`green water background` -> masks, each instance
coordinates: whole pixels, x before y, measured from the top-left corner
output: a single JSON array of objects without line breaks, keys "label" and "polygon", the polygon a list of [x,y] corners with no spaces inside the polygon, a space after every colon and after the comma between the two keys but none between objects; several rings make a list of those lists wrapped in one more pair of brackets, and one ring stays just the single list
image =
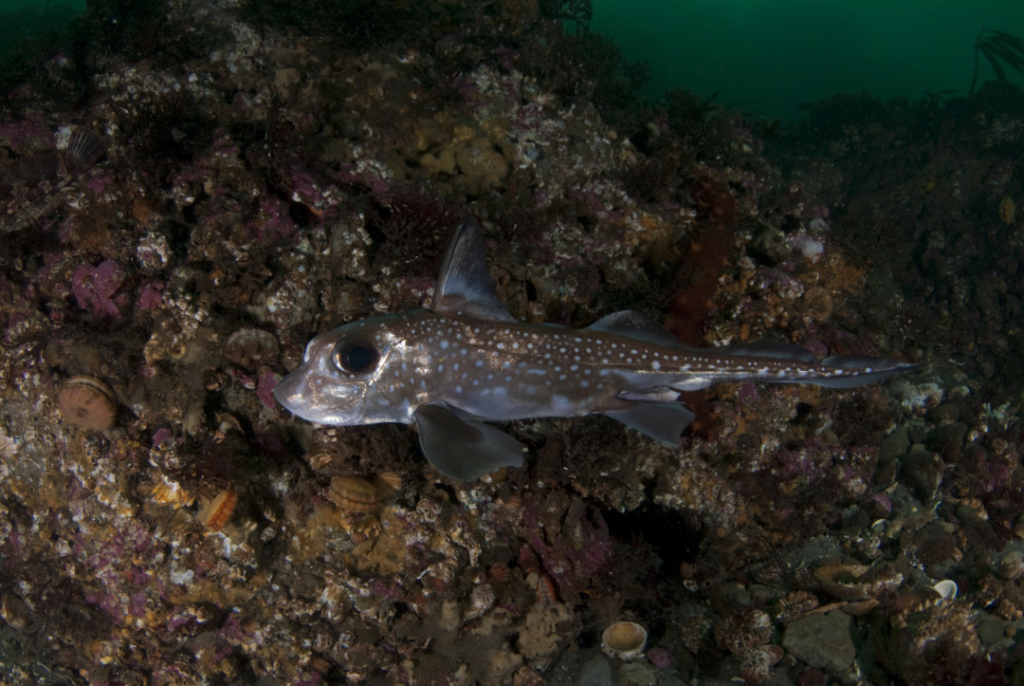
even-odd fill
[{"label": "green water background", "polygon": [[[651,77],[644,94],[657,99],[667,88],[682,87],[706,96],[719,92],[715,101],[728,107],[784,119],[799,115],[798,103],[820,101],[836,94],[867,92],[885,98],[900,96],[913,99],[948,90],[966,96],[974,67],[974,40],[983,27],[1024,36],[1024,2],[1016,0],[593,0],[594,16],[590,29],[611,36],[630,61],[649,61]],[[990,66],[981,63],[978,81],[994,77]]]},{"label": "green water background", "polygon": [[21,41],[41,35],[50,30],[62,28],[78,13],[85,9],[86,0],[0,0],[0,58],[4,57],[16,50]]},{"label": "green water background", "polygon": [[[974,64],[973,42],[983,27],[1024,36],[1024,0],[692,0],[593,0],[594,17],[589,30],[610,36],[622,49],[628,61],[648,61],[651,78],[643,92],[650,99],[660,99],[666,89],[682,87],[705,96],[716,94],[716,102],[730,108],[773,117],[790,118],[800,115],[799,103],[821,101],[837,94],[867,92],[883,98],[900,97],[915,99],[945,91],[964,96],[969,88]],[[60,25],[85,6],[85,0],[0,0],[0,57],[15,46],[22,35]],[[993,77],[989,65],[982,62],[978,81]]]}]

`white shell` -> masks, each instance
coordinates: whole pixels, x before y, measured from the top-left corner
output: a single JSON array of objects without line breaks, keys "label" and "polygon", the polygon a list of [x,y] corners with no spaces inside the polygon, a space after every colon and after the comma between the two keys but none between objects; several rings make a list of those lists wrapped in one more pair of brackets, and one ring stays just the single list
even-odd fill
[{"label": "white shell", "polygon": [[958,589],[956,583],[951,580],[942,580],[933,586],[932,589],[944,599],[947,600],[955,599],[957,594]]},{"label": "white shell", "polygon": [[881,535],[885,535],[892,524],[889,519],[882,518],[877,520],[870,525],[870,530],[875,533]]},{"label": "white shell", "polygon": [[637,623],[628,621],[620,621],[614,623],[605,629],[602,635],[601,647],[603,652],[610,657],[627,661],[638,659],[643,656],[647,638],[647,633],[644,627]]}]

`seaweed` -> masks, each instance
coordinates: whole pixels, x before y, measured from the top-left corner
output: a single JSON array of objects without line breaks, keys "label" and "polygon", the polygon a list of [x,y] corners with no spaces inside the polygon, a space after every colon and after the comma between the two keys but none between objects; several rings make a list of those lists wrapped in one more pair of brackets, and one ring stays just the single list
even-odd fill
[{"label": "seaweed", "polygon": [[589,32],[589,22],[593,16],[591,0],[541,0],[539,7],[542,15],[550,19],[574,21],[577,34],[585,34]]},{"label": "seaweed", "polygon": [[977,36],[974,50],[975,58],[973,75],[968,97],[974,96],[978,71],[979,53],[988,61],[1000,82],[1009,82],[1006,68],[1010,68],[1024,75],[1024,40],[1017,36],[1001,31],[983,29]]}]

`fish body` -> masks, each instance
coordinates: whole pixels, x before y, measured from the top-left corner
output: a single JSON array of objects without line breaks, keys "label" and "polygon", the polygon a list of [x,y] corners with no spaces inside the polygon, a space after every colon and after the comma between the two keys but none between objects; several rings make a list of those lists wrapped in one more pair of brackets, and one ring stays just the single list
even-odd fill
[{"label": "fish body", "polygon": [[797,346],[774,344],[695,349],[683,345],[672,333],[638,312],[626,311],[612,314],[583,329],[517,322],[500,303],[487,270],[479,224],[470,220],[459,229],[445,257],[432,305],[426,310],[368,318],[317,336],[308,344],[302,364],[276,385],[275,396],[286,408],[304,419],[330,425],[356,425],[389,422],[417,424],[425,457],[444,474],[460,480],[472,479],[498,467],[522,465],[522,448],[513,438],[482,422],[544,417],[572,417],[600,413],[622,422],[668,445],[678,445],[681,433],[695,418],[677,399],[679,391],[692,391],[722,382],[746,380],[813,384],[841,388],[876,382],[913,366],[887,359],[840,356],[818,362],[808,350]]}]

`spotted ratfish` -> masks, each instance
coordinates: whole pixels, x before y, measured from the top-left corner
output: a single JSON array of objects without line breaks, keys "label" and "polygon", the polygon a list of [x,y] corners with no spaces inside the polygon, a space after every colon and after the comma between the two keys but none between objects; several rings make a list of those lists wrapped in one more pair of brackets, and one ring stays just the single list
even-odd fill
[{"label": "spotted ratfish", "polygon": [[483,422],[545,417],[570,417],[602,413],[664,444],[679,446],[681,432],[694,421],[694,414],[677,400],[679,392],[705,388],[716,383],[746,380],[810,384],[846,389],[883,380],[915,365],[882,358],[835,356],[818,362],[809,350],[795,345],[762,344],[696,349],[685,346],[663,326],[633,310],[613,313],[582,329],[517,322],[500,302],[486,264],[484,241],[479,224],[471,219],[458,228],[444,258],[432,301],[428,309],[372,317],[336,328],[309,341],[302,363],[278,383],[273,394],[284,407],[305,420],[331,425],[359,425],[390,422],[416,424],[423,454],[442,474],[457,480],[472,480],[500,467],[523,465],[523,447],[509,435]]}]

